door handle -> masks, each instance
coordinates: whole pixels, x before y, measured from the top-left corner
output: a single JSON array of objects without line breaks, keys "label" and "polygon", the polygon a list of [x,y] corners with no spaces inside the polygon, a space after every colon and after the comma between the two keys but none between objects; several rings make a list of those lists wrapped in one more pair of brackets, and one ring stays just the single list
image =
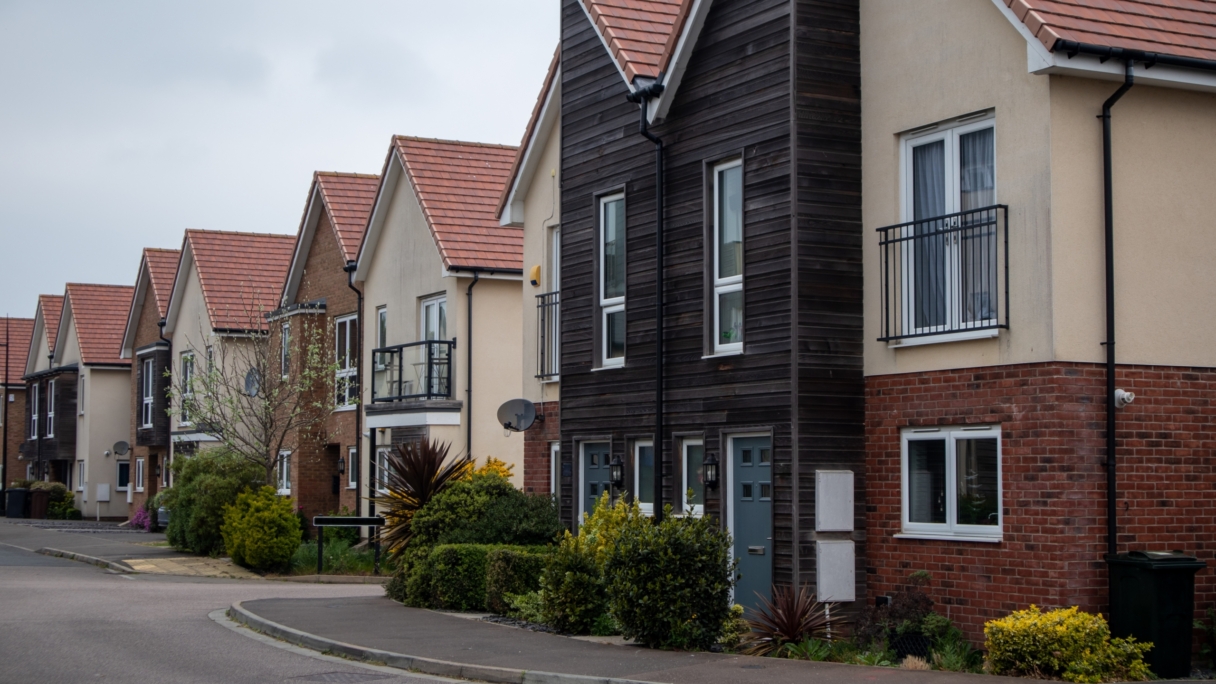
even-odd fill
[{"label": "door handle", "polygon": [[748,555],[765,555],[766,546],[748,546]]}]

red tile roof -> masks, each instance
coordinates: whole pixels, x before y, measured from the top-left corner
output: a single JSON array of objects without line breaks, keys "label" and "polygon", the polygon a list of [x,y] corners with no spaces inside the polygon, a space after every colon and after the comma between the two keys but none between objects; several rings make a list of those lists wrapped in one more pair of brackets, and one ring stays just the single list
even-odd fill
[{"label": "red tile roof", "polygon": [[35,319],[7,317],[0,319],[0,344],[8,344],[5,349],[7,366],[0,367],[0,382],[7,384],[11,383],[20,384],[25,371]]},{"label": "red tile roof", "polygon": [[545,101],[552,86],[560,64],[561,45],[559,43],[556,49],[530,118],[525,130],[524,135],[510,170],[507,181],[504,185],[495,213],[495,218],[500,218],[505,209],[525,154],[539,122]]},{"label": "red tile roof", "polygon": [[1014,13],[1050,51],[1060,39],[1095,45],[1139,50],[1177,56],[1216,61],[1216,3],[1211,0],[1003,0]]},{"label": "red tile roof", "polygon": [[218,331],[243,331],[268,329],[263,315],[275,309],[291,261],[296,235],[246,233],[194,230],[187,230],[185,240],[190,247],[210,319],[211,328]]},{"label": "red tile roof", "polygon": [[84,364],[114,364],[129,365],[130,360],[120,357],[122,340],[135,288],[130,286],[68,283],[66,287],[67,304],[70,308],[80,350],[81,360]]},{"label": "red tile roof", "polygon": [[151,293],[156,304],[159,318],[165,317],[180,258],[180,250],[144,248],[144,258],[147,264],[151,283]]},{"label": "red tile roof", "polygon": [[581,0],[596,28],[607,44],[612,55],[630,83],[637,77],[656,78],[666,67],[681,27],[693,0]]},{"label": "red tile roof", "polygon": [[314,183],[321,193],[326,211],[343,251],[345,262],[356,259],[376,196],[379,185],[379,175],[317,171],[314,175]]},{"label": "red tile roof", "polygon": [[516,155],[517,147],[395,136],[393,144],[420,203],[446,268],[522,269],[523,237],[522,228],[498,225],[495,212]]},{"label": "red tile roof", "polygon": [[48,346],[47,353],[54,351],[64,300],[62,295],[45,295],[39,295],[39,308],[41,309]]}]

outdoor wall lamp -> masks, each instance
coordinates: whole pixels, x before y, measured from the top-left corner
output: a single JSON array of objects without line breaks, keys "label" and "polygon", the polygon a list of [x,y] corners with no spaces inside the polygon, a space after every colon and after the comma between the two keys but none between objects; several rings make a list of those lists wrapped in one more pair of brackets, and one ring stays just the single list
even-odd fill
[{"label": "outdoor wall lamp", "polygon": [[706,458],[703,464],[704,480],[705,487],[712,489],[717,489],[719,482],[719,463],[715,454],[711,452]]},{"label": "outdoor wall lamp", "polygon": [[613,455],[610,464],[610,479],[613,487],[619,489],[623,487],[624,483],[624,475],[623,462],[619,455]]},{"label": "outdoor wall lamp", "polygon": [[339,474],[345,473],[346,469],[346,464],[344,458],[340,457],[338,460],[338,470]]}]

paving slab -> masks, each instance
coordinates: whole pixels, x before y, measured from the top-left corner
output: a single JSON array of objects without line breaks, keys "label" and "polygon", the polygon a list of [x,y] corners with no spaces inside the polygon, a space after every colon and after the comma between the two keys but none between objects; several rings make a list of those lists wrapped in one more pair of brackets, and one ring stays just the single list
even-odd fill
[{"label": "paving slab", "polygon": [[345,599],[266,599],[243,602],[242,607],[256,616],[325,639],[418,657],[479,666],[680,684],[804,684],[811,681],[856,684],[872,682],[912,682],[916,684],[964,684],[978,682],[1014,681],[1010,678],[928,671],[917,671],[720,654],[653,650],[636,646],[598,643],[494,624],[432,611],[407,608],[385,597],[357,597]]},{"label": "paving slab", "polygon": [[174,556],[167,557],[133,558],[124,559],[124,563],[137,572],[143,573],[216,578],[262,580],[261,576],[235,564],[228,558],[213,558],[202,556]]}]

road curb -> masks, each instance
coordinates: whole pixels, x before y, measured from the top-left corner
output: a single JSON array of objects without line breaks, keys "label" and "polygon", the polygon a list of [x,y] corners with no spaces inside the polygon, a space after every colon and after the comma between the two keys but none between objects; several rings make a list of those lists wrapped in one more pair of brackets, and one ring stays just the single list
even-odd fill
[{"label": "road curb", "polygon": [[439,676],[483,681],[498,684],[659,684],[647,681],[544,672],[459,663],[402,654],[358,646],[321,637],[288,627],[256,615],[244,607],[241,602],[235,602],[227,612],[231,620],[296,645],[325,653],[334,653],[361,660],[383,663],[394,668]]},{"label": "road curb", "polygon": [[377,584],[384,585],[392,578],[385,576],[316,575],[299,575],[268,578],[272,580],[302,583],[333,584],[358,584],[370,585]]},{"label": "road curb", "polygon": [[136,572],[131,568],[122,564],[82,554],[45,547],[35,550],[35,553],[48,556],[64,558],[70,560],[91,564],[106,569],[127,574],[133,574]]}]

